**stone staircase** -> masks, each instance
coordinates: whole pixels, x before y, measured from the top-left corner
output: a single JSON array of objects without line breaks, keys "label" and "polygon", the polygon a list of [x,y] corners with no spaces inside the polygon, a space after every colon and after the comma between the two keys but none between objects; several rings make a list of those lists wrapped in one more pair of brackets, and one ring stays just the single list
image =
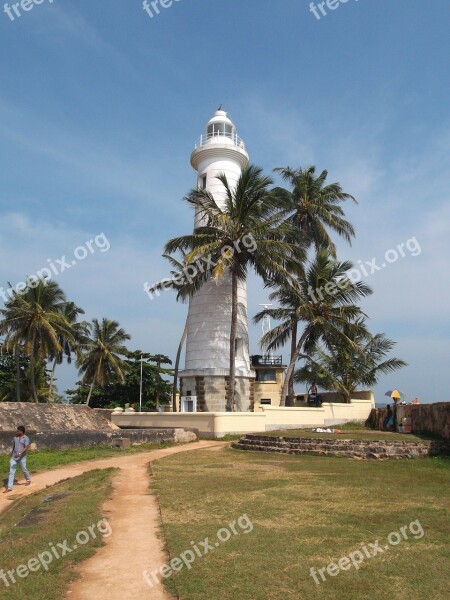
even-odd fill
[{"label": "stone staircase", "polygon": [[433,441],[413,442],[388,440],[378,441],[343,439],[331,434],[329,439],[295,438],[269,436],[253,434],[248,434],[232,446],[237,449],[298,455],[331,456],[342,457],[357,459],[391,459],[414,458],[441,455],[450,455],[450,442]]}]

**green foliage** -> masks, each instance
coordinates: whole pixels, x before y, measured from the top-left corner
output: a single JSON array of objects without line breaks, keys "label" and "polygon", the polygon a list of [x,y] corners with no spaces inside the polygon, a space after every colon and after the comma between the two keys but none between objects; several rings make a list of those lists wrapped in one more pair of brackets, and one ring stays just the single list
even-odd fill
[{"label": "green foliage", "polygon": [[[266,309],[255,315],[254,322],[259,322],[266,315],[282,322],[261,339],[262,346],[269,350],[276,349],[284,344],[291,336],[294,325],[301,325],[300,339],[293,350],[282,394],[282,404],[284,403],[290,378],[296,364],[302,353],[307,353],[321,341],[326,347],[336,342],[356,347],[350,336],[358,334],[364,328],[364,324],[358,319],[363,313],[356,303],[360,299],[372,293],[371,288],[362,282],[352,283],[347,276],[347,272],[354,266],[348,261],[341,262],[332,258],[327,250],[320,250],[305,270],[299,270],[296,278],[284,280],[276,279],[270,284],[276,289],[269,297],[280,304],[280,308]],[[317,290],[333,289],[333,293],[323,294]]]},{"label": "green foliage", "polygon": [[[111,381],[102,386],[94,386],[92,390],[90,405],[95,408],[113,408],[119,406],[123,407],[127,404],[134,405],[135,409],[139,406],[141,371],[141,355],[142,357],[142,406],[144,411],[152,411],[157,409],[158,404],[162,405],[169,404],[171,399],[171,384],[165,378],[173,375],[173,371],[163,365],[171,365],[170,359],[163,355],[154,355],[138,351],[128,352],[125,360],[124,381]],[[72,403],[85,403],[91,387],[79,381],[76,389],[65,391]]]},{"label": "green foliage", "polygon": [[380,333],[372,336],[366,328],[365,319],[361,317],[354,321],[358,328],[351,327],[352,321],[344,327],[345,338],[332,335],[325,349],[316,344],[311,348],[309,353],[299,357],[305,359],[305,365],[295,373],[295,379],[297,383],[319,384],[322,388],[342,393],[346,400],[350,401],[352,393],[360,386],[372,386],[376,384],[381,374],[391,373],[407,365],[403,360],[396,358],[386,358],[396,343]]},{"label": "green foliage", "polygon": [[[13,353],[6,351],[3,345],[0,350],[0,402],[17,402],[17,366],[16,357]],[[54,390],[50,399],[50,401],[48,396],[50,373],[46,368],[44,361],[39,361],[35,367],[35,385],[39,403],[49,402],[58,402],[61,400]],[[30,376],[30,358],[19,351],[17,358],[19,373],[20,397],[20,402],[30,402],[33,400],[32,396]]]},{"label": "green foliage", "polygon": [[[24,354],[30,358],[29,369],[29,379],[31,396],[34,402],[39,402],[39,365],[63,352],[63,339],[69,344],[75,344],[73,328],[65,313],[68,303],[63,291],[55,282],[44,279],[30,282],[20,294],[15,292],[11,299],[6,302],[4,308],[0,310],[0,314],[3,318],[0,322],[0,334],[5,336],[4,348],[12,352],[19,348]],[[52,390],[50,385],[47,398],[51,398]]]}]

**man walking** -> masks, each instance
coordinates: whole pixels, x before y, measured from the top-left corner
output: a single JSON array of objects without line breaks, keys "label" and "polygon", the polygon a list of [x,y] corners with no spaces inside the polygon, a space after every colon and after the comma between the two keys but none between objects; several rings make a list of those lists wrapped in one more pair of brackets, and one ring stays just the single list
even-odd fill
[{"label": "man walking", "polygon": [[13,440],[12,457],[11,455],[9,476],[6,493],[11,492],[13,487],[17,466],[19,464],[26,480],[26,485],[30,485],[31,481],[31,478],[26,466],[26,454],[30,444],[30,440],[25,434],[25,427],[20,425],[17,429],[17,433]]}]

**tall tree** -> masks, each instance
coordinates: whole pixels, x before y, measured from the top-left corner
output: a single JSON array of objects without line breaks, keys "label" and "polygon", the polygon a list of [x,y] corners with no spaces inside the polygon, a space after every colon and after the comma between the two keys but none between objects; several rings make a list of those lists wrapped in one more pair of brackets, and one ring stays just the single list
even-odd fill
[{"label": "tall tree", "polygon": [[124,381],[124,374],[127,368],[126,358],[128,351],[124,343],[132,338],[120,327],[118,322],[104,318],[100,324],[97,319],[93,319],[92,323],[89,327],[89,335],[81,344],[82,355],[78,360],[78,362],[84,383],[91,383],[86,401],[88,406],[95,385],[104,386],[111,381]]},{"label": "tall tree", "polygon": [[[171,273],[171,278],[157,284],[146,290],[149,293],[159,295],[160,291],[173,290],[177,291],[176,298],[177,301],[185,302],[198,288],[192,280],[187,278],[180,280],[180,275],[188,266],[186,258],[186,252],[180,252],[180,257],[172,256],[164,253],[163,257],[168,260],[172,268]],[[172,388],[172,409],[175,413],[178,409],[176,400],[178,387],[178,374],[182,351],[187,337],[187,318],[186,320],[181,338],[177,349]]]},{"label": "tall tree", "polygon": [[300,338],[291,357],[282,392],[281,405],[285,405],[290,378],[300,355],[322,341],[326,346],[336,340],[355,346],[351,339],[350,333],[354,335],[360,331],[365,331],[365,327],[357,318],[364,315],[361,310],[354,302],[372,293],[371,288],[362,282],[352,283],[345,274],[353,267],[351,261],[340,262],[333,259],[326,250],[320,250],[302,277],[281,282],[278,280],[275,291],[271,294],[271,299],[279,301],[281,306],[274,309],[266,309],[255,315],[255,322],[259,322],[265,315],[282,322],[262,338],[262,345],[270,350],[284,345],[291,335],[292,327],[295,322],[301,325]]},{"label": "tall tree", "polygon": [[[289,188],[276,187],[273,192],[276,205],[282,209],[284,217],[292,226],[290,233],[294,246],[302,251],[312,246],[317,250],[327,249],[334,258],[336,257],[336,247],[330,236],[330,232],[335,233],[351,243],[351,239],[355,233],[351,224],[346,220],[342,205],[347,199],[356,202],[354,197],[344,191],[339,183],[326,184],[328,173],[326,169],[316,176],[316,166],[310,166],[306,168],[293,169],[289,167],[275,169],[289,186]],[[290,334],[291,358],[294,354],[297,343],[297,323],[294,318]],[[292,405],[294,398],[294,381],[293,372],[288,382],[288,405]],[[298,270],[294,267],[294,274],[301,276]]]},{"label": "tall tree", "polygon": [[[271,179],[263,175],[262,170],[255,166],[248,166],[242,173],[236,185],[232,185],[224,174],[217,176],[224,188],[224,199],[220,205],[208,191],[201,189],[192,190],[185,200],[194,208],[201,219],[202,224],[195,229],[194,233],[173,239],[166,244],[165,251],[169,255],[180,251],[186,253],[186,262],[193,263],[197,260],[208,260],[208,264],[213,264],[212,270],[199,273],[193,283],[197,290],[212,277],[217,280],[231,278],[231,310],[229,368],[229,388],[227,400],[227,411],[234,410],[236,371],[236,340],[238,316],[238,281],[245,281],[250,267],[265,279],[284,270],[282,265],[286,255],[290,255],[292,248],[283,239],[286,235],[287,226],[280,225],[279,218],[273,205],[270,191]],[[242,243],[244,238],[253,242],[247,246]],[[238,246],[239,252],[235,251]]]},{"label": "tall tree", "polygon": [[[372,336],[365,328],[353,329],[345,325],[344,332],[352,344],[343,342],[342,338],[331,340],[325,349],[317,345],[306,355],[300,356],[306,360],[304,366],[295,373],[295,380],[299,383],[319,383],[327,389],[334,390],[342,394],[347,402],[350,402],[352,395],[360,385],[373,386],[378,382],[380,375],[394,372],[408,365],[402,360],[394,357],[386,358],[396,343],[381,333]],[[364,319],[359,317],[357,324],[365,326]]]},{"label": "tall tree", "polygon": [[30,285],[20,294],[15,293],[11,299],[5,303],[5,307],[0,310],[0,314],[3,318],[0,324],[0,334],[5,334],[5,344],[7,348],[14,349],[19,343],[23,348],[24,353],[30,357],[30,380],[32,397],[34,402],[39,402],[36,386],[36,364],[40,361],[45,361],[50,356],[54,356],[62,350],[59,340],[61,336],[68,340],[73,341],[73,335],[70,324],[64,315],[64,307],[67,301],[64,292],[54,281],[40,280]]},{"label": "tall tree", "polygon": [[88,322],[78,322],[78,316],[84,314],[84,310],[78,307],[75,303],[70,301],[65,303],[62,313],[70,325],[71,337],[66,337],[62,332],[57,336],[62,350],[54,356],[49,357],[53,362],[51,373],[49,389],[49,402],[51,401],[53,390],[53,385],[56,366],[62,364],[64,357],[66,357],[67,363],[70,364],[72,359],[72,354],[80,356],[80,345],[83,341],[88,333]]},{"label": "tall tree", "polygon": [[350,222],[345,219],[345,214],[341,204],[348,200],[357,201],[353,196],[343,191],[342,187],[338,182],[326,184],[328,173],[325,169],[317,176],[315,166],[310,166],[304,169],[279,168],[275,169],[290,186],[290,190],[276,186],[272,192],[287,221],[293,225],[292,231],[296,242],[312,246],[317,250],[328,249],[333,258],[336,258],[336,247],[331,238],[329,231],[335,233],[350,243],[355,234],[354,229]]}]

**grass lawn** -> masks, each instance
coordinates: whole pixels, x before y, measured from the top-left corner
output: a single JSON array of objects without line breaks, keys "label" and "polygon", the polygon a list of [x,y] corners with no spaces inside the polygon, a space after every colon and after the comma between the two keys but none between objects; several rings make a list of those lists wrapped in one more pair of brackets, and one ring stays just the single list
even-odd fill
[{"label": "grass lawn", "polygon": [[[110,446],[98,446],[87,448],[78,448],[60,451],[47,450],[33,451],[29,451],[27,457],[27,466],[30,472],[33,473],[54,468],[81,461],[92,460],[111,457],[111,456],[138,453],[169,447],[176,444],[170,442],[149,443],[124,449],[113,448]],[[0,455],[0,473],[3,473],[4,481],[9,470],[10,455]],[[19,466],[16,473],[18,478],[23,477]]]},{"label": "grass lawn", "polygon": [[[355,461],[337,458],[303,456],[297,457],[241,452],[227,448],[214,451],[200,451],[168,458],[153,464],[153,486],[160,500],[168,549],[173,559],[207,537],[214,548],[205,556],[197,557],[190,570],[186,568],[165,580],[168,589],[183,600],[291,600],[313,599],[342,600],[443,600],[447,598],[449,584],[448,557],[449,460],[442,458],[429,458],[407,461]],[[326,580],[317,585],[310,574],[310,568],[320,569],[366,546],[369,552],[375,552],[370,545],[379,540],[381,549],[386,545],[389,534],[405,527],[408,538],[371,558],[365,558],[358,570],[342,562],[347,569],[331,576],[325,571]],[[253,531],[244,534],[245,519],[241,529],[235,524],[238,535],[232,534],[230,541],[218,542],[217,532],[243,515],[247,514],[253,525]]]},{"label": "grass lawn", "polygon": [[[97,547],[103,544],[97,525],[102,517],[99,506],[110,494],[110,480],[115,469],[92,471],[76,478],[62,482],[52,487],[23,499],[13,506],[3,515],[0,525],[0,537],[1,575],[24,564],[43,553],[42,562],[48,563],[46,571],[39,559],[29,564],[34,572],[21,570],[23,579],[16,573],[12,575],[17,582],[12,584],[12,579],[6,575],[6,582],[0,577],[0,597],[10,600],[29,598],[36,600],[59,600],[65,597],[65,591],[74,577],[73,565],[91,556]],[[57,560],[54,555],[51,563],[51,542],[54,546],[60,557],[64,552],[58,544],[63,544],[66,539],[72,552]],[[100,526],[100,531],[106,534],[110,531],[106,522]],[[77,539],[78,532],[86,532]],[[72,548],[78,540],[77,549]]]}]

